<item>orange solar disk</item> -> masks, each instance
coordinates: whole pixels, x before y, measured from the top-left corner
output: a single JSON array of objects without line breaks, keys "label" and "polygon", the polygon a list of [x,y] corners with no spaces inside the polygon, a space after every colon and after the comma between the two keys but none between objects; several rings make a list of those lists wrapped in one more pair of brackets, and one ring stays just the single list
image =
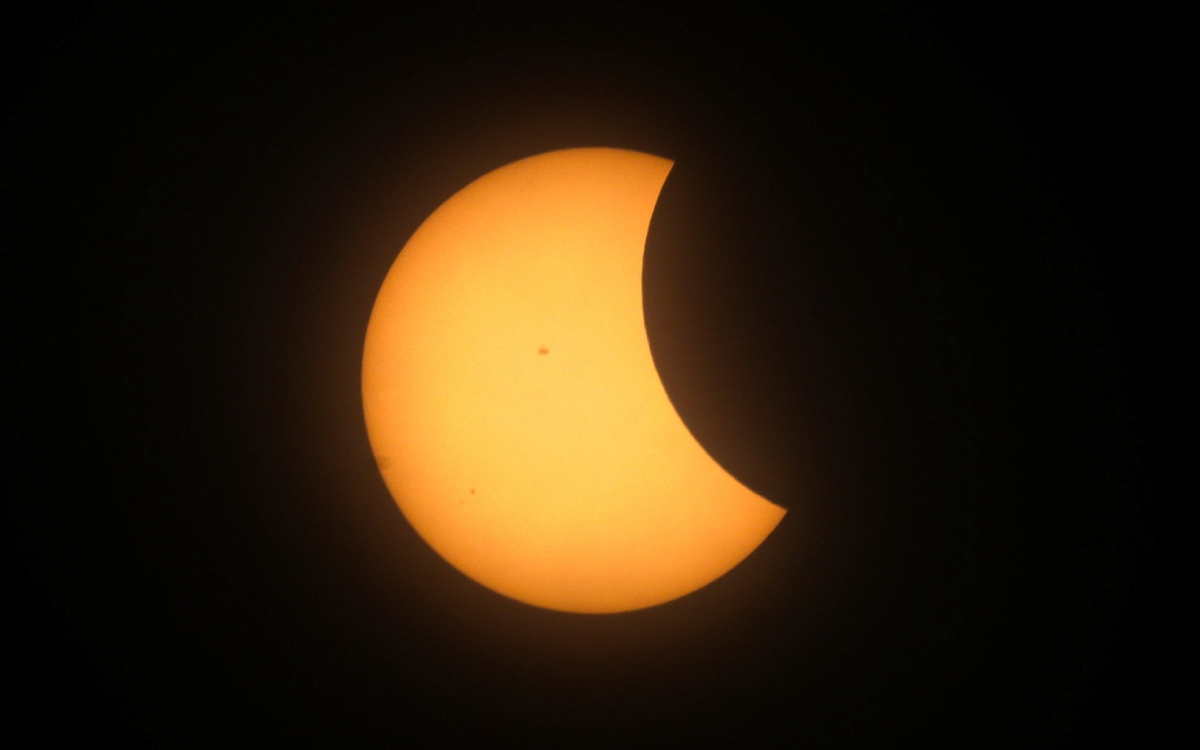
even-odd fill
[{"label": "orange solar disk", "polygon": [[412,527],[449,563],[482,585],[524,603],[582,614],[616,612],[657,605],[696,590],[730,570],[754,550],[780,521],[786,512],[743,486],[716,463],[691,435],[667,398],[652,359],[643,319],[641,285],[642,257],[651,215],[672,162],[652,155],[619,149],[587,148],[556,151],[520,160],[480,177],[450,198],[423,223],[405,246],[382,283],[367,329],[363,365],[363,400],[369,438],[387,486]]}]

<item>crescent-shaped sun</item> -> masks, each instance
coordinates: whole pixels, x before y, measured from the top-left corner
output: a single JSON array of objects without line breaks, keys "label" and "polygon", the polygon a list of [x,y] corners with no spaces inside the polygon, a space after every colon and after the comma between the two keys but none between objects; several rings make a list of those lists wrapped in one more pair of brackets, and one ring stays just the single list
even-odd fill
[{"label": "crescent-shaped sun", "polygon": [[406,244],[383,282],[369,321],[363,359],[363,403],[369,438],[386,484],[411,526],[449,563],[482,585],[513,599],[551,609],[585,613],[619,612],[660,604],[698,589],[732,569],[762,542],[786,512],[745,487],[720,467],[691,435],[670,402],[653,363],[643,319],[641,275],[645,241],[652,212],[673,162],[652,155],[620,149],[584,148],[556,151],[520,160],[484,175],[450,198],[425,221]]}]

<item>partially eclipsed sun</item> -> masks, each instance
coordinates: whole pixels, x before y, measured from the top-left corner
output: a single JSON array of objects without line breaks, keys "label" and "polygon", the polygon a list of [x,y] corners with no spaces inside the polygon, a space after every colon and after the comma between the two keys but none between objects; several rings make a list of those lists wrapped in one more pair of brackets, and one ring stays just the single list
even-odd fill
[{"label": "partially eclipsed sun", "polygon": [[673,162],[643,153],[602,147],[556,151],[520,160],[480,177],[446,201],[420,226],[399,255],[383,282],[368,325],[363,362],[363,402],[369,438],[387,486],[412,527],[447,561],[481,585],[533,606],[582,613],[609,613],[654,606],[692,592],[722,575],[748,556],[778,524],[786,512],[742,485],[715,462],[690,434],[668,399],[653,363],[643,319],[641,274],[645,240],[656,201]]}]

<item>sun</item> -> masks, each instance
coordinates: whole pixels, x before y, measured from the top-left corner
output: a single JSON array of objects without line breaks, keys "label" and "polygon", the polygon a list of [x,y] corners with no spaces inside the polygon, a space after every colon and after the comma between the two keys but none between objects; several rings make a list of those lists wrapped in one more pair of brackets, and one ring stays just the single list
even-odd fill
[{"label": "sun", "polygon": [[620,149],[587,148],[556,151],[523,159],[482,176],[451,197],[422,224],[399,254],[383,282],[369,321],[363,358],[363,404],[370,441],[388,488],[413,528],[449,563],[484,586],[527,604],[571,612],[606,613],[649,607],[685,595],[721,576],[750,554],[784,517],[784,510],[746,488],[717,464],[687,430],[666,395],[651,356],[642,313],[641,274],[645,240],[654,207],[673,162],[656,156]]}]

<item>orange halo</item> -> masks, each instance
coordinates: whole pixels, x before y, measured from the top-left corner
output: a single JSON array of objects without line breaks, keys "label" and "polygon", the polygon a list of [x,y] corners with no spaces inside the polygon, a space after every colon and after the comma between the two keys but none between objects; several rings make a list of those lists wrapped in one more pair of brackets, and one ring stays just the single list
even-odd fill
[{"label": "orange halo", "polygon": [[582,613],[620,612],[660,604],[698,589],[730,570],[754,550],[780,521],[786,512],[738,483],[703,450],[674,411],[653,364],[643,320],[641,278],[644,245],[653,209],[672,162],[652,155],[619,149],[590,148],[556,151],[520,160],[484,175],[450,198],[423,223],[405,246],[383,282],[368,325],[363,362],[363,398],[368,434],[385,482],[408,521],[440,555],[470,578],[504,595],[540,607]]}]

